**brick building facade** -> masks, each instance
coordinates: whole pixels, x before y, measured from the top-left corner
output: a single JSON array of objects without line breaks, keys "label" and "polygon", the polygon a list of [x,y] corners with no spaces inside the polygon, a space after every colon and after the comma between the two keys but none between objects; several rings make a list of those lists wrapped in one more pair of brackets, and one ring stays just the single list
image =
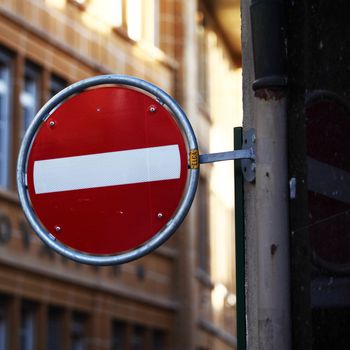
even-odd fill
[{"label": "brick building facade", "polygon": [[197,197],[189,215],[180,229],[167,243],[148,256],[123,266],[97,267],[76,264],[47,249],[32,232],[24,217],[18,201],[15,185],[16,157],[24,131],[40,106],[65,86],[87,77],[107,73],[116,73],[136,76],[156,84],[176,98],[185,109],[195,129],[202,153],[232,149],[232,126],[240,124],[240,52],[231,49],[209,3],[183,0],[0,0],[0,349],[38,350],[43,349],[149,349],[235,349],[235,301],[233,214],[232,201],[232,164],[206,166],[202,171]]}]

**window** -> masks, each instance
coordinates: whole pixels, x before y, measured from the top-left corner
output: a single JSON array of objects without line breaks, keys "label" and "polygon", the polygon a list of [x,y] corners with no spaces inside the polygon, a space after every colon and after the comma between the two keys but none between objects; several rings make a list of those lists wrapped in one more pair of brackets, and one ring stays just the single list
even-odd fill
[{"label": "window", "polygon": [[8,176],[10,151],[9,147],[10,139],[10,117],[11,109],[10,107],[11,101],[12,71],[11,66],[11,59],[10,55],[5,52],[0,51],[0,187],[8,187],[9,183],[9,174]]},{"label": "window", "polygon": [[38,68],[32,64],[28,62],[25,67],[25,71],[23,84],[23,88],[20,95],[20,101],[22,109],[23,122],[23,126],[22,135],[29,125],[31,121],[35,115],[39,107],[39,79],[40,77]]},{"label": "window", "polygon": [[57,94],[58,93],[62,90],[68,85],[66,80],[63,79],[55,75],[52,75],[50,83],[50,98]]},{"label": "window", "polygon": [[197,12],[197,38],[198,48],[197,55],[198,69],[198,73],[199,101],[200,105],[203,102],[208,103],[208,76],[207,71],[208,63],[207,54],[208,56],[207,38],[207,34],[205,22],[205,16],[203,12]]},{"label": "window", "polygon": [[145,343],[146,330],[144,327],[140,326],[134,326],[132,335],[132,339],[131,350],[143,350],[145,347]]},{"label": "window", "polygon": [[86,315],[79,313],[74,313],[73,315],[71,333],[71,350],[85,350],[86,348],[86,337],[87,319]]},{"label": "window", "polygon": [[165,350],[167,349],[166,344],[166,332],[162,330],[154,330],[153,334],[152,349],[153,350]]},{"label": "window", "polygon": [[127,3],[127,30],[128,36],[132,39],[138,42],[141,38],[142,22],[141,14],[142,16],[141,0],[128,0]]},{"label": "window", "polygon": [[0,350],[6,350],[7,348],[8,328],[7,304],[7,300],[5,296],[0,296]]},{"label": "window", "polygon": [[126,28],[126,24],[125,17],[126,19],[125,12],[125,0],[116,0],[116,9],[117,7],[116,16],[116,26],[119,27]]},{"label": "window", "polygon": [[47,334],[47,349],[50,350],[60,350],[62,346],[62,340],[61,342],[63,332],[62,331],[62,310],[56,307],[49,307],[48,311]]},{"label": "window", "polygon": [[146,0],[142,1],[142,9],[142,13],[143,17],[141,18],[142,28],[142,39],[155,46],[159,46],[159,15],[160,11],[159,4],[159,0]]},{"label": "window", "polygon": [[141,40],[146,41],[151,44],[157,46],[159,45],[159,0],[117,0],[116,5],[118,9],[115,20],[116,27],[120,29],[127,34],[128,37],[135,41],[139,41]]},{"label": "window", "polygon": [[35,321],[36,315],[35,311],[35,307],[31,302],[24,301],[21,308],[21,315],[20,338],[20,350],[35,350],[35,328],[36,326]]},{"label": "window", "polygon": [[115,320],[112,324],[112,335],[111,342],[112,342],[111,346],[111,350],[122,350],[126,348],[126,324],[123,322]]},{"label": "window", "polygon": [[160,43],[160,7],[159,0],[152,0],[153,4],[152,9],[153,19],[154,17],[153,24],[153,31],[154,32],[150,33],[150,40],[154,46],[155,46],[159,47]]},{"label": "window", "polygon": [[[112,325],[111,350],[122,350],[126,349],[135,350],[142,350],[146,349],[155,350],[167,350],[167,335],[166,331],[159,329],[148,329],[141,325],[132,325],[122,321],[118,320],[113,320]],[[129,330],[131,330],[130,337],[129,334]]]},{"label": "window", "polygon": [[198,228],[199,229],[198,236],[198,261],[199,267],[204,271],[209,272],[209,200],[208,185],[205,179],[201,178],[199,182],[197,198],[199,211],[198,217],[199,221]]}]

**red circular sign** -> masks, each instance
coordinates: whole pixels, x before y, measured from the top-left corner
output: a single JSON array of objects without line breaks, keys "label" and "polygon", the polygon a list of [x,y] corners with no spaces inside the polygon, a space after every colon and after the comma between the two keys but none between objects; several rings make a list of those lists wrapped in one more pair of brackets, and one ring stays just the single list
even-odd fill
[{"label": "red circular sign", "polygon": [[176,211],[184,193],[187,179],[187,150],[181,131],[170,112],[150,96],[137,90],[121,86],[93,88],[74,95],[56,108],[43,123],[36,134],[29,153],[27,167],[28,192],[33,209],[44,227],[59,241],[76,250],[91,254],[112,254],[131,250],[145,243],[164,227]]}]

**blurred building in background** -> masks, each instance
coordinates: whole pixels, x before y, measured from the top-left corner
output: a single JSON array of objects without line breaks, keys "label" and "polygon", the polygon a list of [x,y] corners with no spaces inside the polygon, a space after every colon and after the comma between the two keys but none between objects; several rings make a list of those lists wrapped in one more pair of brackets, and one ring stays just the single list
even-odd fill
[{"label": "blurred building in background", "polygon": [[133,75],[158,85],[179,101],[185,110],[197,134],[201,153],[232,150],[233,127],[241,124],[241,74],[239,1],[137,0],[0,0],[0,349],[43,350],[74,349],[183,350],[235,349],[235,284],[233,210],[233,162],[202,166],[200,182],[195,202],[187,219],[170,241],[149,256],[125,265],[99,268],[77,264],[60,256],[46,248],[33,233],[25,220],[17,198],[15,182],[16,156],[25,130],[40,106],[67,85],[87,77],[109,73]]}]

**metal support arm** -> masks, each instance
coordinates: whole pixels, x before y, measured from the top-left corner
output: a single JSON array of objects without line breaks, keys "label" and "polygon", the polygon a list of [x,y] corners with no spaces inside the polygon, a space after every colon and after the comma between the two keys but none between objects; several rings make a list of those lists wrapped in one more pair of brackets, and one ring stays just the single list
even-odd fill
[{"label": "metal support arm", "polygon": [[203,154],[199,156],[199,161],[201,164],[204,163],[210,163],[214,162],[230,160],[243,159],[255,159],[254,151],[253,148],[249,148],[251,149],[245,149],[233,151],[223,152],[208,154]]},{"label": "metal support arm", "polygon": [[199,155],[199,164],[207,163],[211,163],[221,161],[242,159],[241,166],[245,180],[251,182],[255,180],[255,146],[256,142],[255,131],[254,129],[249,129],[244,135],[243,149],[239,150]]}]

